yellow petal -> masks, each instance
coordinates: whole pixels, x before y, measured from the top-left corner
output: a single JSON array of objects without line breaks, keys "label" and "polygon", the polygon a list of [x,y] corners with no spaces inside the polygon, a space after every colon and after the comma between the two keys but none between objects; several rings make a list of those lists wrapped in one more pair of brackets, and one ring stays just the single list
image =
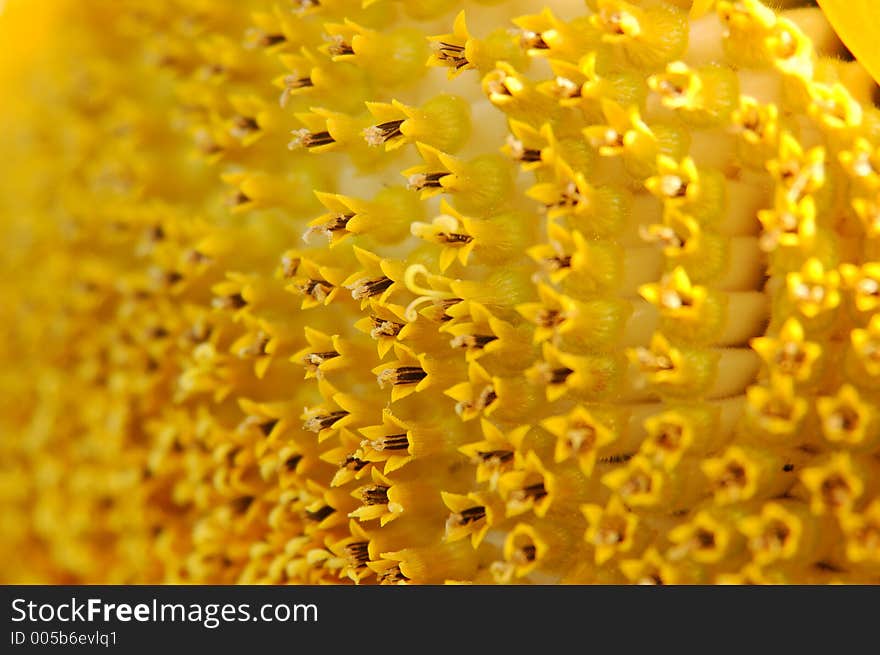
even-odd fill
[{"label": "yellow petal", "polygon": [[819,4],[838,35],[860,63],[865,67],[875,80],[880,81],[880,51],[876,46],[880,33],[880,19],[875,0],[819,0]]}]

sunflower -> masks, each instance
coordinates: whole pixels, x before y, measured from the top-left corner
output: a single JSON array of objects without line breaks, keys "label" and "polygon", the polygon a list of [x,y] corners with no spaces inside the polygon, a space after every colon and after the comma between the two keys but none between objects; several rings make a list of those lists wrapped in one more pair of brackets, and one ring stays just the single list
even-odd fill
[{"label": "sunflower", "polygon": [[542,7],[523,0],[245,0],[123,0],[113,3],[10,2],[0,18],[8,53],[0,67],[3,162],[0,177],[0,296],[6,311],[0,335],[1,576],[4,582],[143,583],[877,583],[880,579],[880,114],[873,101],[880,64],[872,46],[880,27],[867,2],[723,0],[550,0]]}]

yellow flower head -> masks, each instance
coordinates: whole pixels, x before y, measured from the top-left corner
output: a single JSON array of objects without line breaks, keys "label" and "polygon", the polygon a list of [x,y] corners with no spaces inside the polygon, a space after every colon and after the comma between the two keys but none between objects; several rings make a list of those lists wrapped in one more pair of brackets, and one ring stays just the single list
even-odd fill
[{"label": "yellow flower head", "polygon": [[866,2],[768,3],[757,0],[547,0],[528,9],[509,0],[326,0],[211,2],[8,3],[0,13],[1,63],[0,293],[5,319],[0,326],[0,582],[286,584],[876,582],[880,439],[880,115],[874,96],[876,19]]}]

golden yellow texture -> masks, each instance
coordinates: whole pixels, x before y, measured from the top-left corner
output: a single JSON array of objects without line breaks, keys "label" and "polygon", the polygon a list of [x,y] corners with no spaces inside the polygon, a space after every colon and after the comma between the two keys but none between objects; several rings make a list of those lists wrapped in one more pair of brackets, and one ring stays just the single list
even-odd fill
[{"label": "golden yellow texture", "polygon": [[857,0],[848,2],[844,0],[821,0],[819,3],[831,23],[844,42],[876,80],[880,78],[880,56],[876,47],[875,37],[880,31],[880,14],[878,14],[876,5],[869,0]]},{"label": "golden yellow texture", "polygon": [[880,122],[871,77],[844,49],[814,3],[725,0],[450,1],[346,0],[128,0],[82,3],[11,0],[0,17],[5,53],[0,68],[0,239],[0,331],[0,582],[142,583],[878,583],[880,579]]}]

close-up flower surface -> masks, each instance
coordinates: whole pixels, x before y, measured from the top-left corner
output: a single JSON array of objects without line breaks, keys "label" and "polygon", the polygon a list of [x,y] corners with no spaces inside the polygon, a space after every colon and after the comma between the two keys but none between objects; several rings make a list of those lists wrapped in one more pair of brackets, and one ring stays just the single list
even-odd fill
[{"label": "close-up flower surface", "polygon": [[880,584],[880,111],[876,104],[880,26],[867,1],[651,0],[118,0],[8,0],[0,14],[0,125],[0,303],[0,581],[10,583]]}]

